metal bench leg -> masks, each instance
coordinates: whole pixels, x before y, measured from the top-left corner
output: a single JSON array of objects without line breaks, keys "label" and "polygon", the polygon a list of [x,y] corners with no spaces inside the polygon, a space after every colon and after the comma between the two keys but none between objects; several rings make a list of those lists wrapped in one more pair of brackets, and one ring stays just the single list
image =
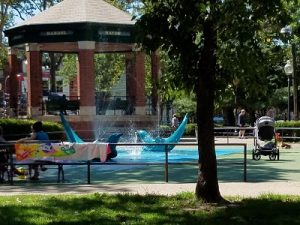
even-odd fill
[{"label": "metal bench leg", "polygon": [[64,181],[65,180],[64,173],[63,165],[61,165],[62,173],[62,181]]},{"label": "metal bench leg", "polygon": [[63,165],[62,164],[58,164],[58,178],[57,182],[60,183],[60,181],[64,181],[64,172]]},{"label": "metal bench leg", "polygon": [[[0,175],[0,183],[4,183],[5,169],[4,165],[3,168],[1,168]],[[0,165],[0,167],[2,167],[2,165]]]}]

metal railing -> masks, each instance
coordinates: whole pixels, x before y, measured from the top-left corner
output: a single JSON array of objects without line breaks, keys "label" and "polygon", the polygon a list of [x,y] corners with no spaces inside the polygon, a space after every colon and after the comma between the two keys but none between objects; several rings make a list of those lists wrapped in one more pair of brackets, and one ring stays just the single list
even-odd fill
[{"label": "metal railing", "polygon": [[96,96],[96,114],[100,115],[104,115],[108,114],[117,115],[121,114],[122,115],[130,115],[134,114],[135,109],[134,108],[134,104],[135,100],[134,97],[126,96]]},{"label": "metal railing", "polygon": [[[12,186],[14,182],[13,177],[13,170],[16,166],[23,165],[41,165],[39,164],[48,165],[53,165],[57,166],[58,170],[58,177],[57,182],[64,181],[64,174],[63,165],[87,165],[87,183],[91,185],[91,166],[96,165],[106,166],[107,165],[133,165],[131,166],[140,165],[164,165],[164,172],[165,182],[169,182],[169,165],[198,165],[198,163],[193,161],[187,162],[169,162],[169,155],[168,146],[172,145],[181,146],[195,146],[198,144],[192,143],[183,143],[153,144],[137,143],[139,144],[131,143],[113,143],[114,145],[119,146],[165,146],[164,156],[165,154],[164,162],[159,162],[155,161],[151,162],[131,162],[133,161],[125,162],[112,162],[108,161],[103,163],[99,162],[95,162],[91,160],[83,161],[66,161],[68,162],[60,161],[47,161],[29,162],[15,161],[13,156],[14,152],[14,142],[10,142],[9,144],[1,144],[0,147],[4,147],[8,150],[7,154],[8,158],[8,162],[0,162],[0,166],[7,166],[8,180]],[[243,160],[240,162],[235,164],[243,165],[243,181],[246,182],[247,180],[247,145],[244,143],[219,143],[215,146],[241,146],[243,149]]]},{"label": "metal railing", "polygon": [[[289,141],[291,140],[296,141],[300,140],[300,135],[298,137],[297,130],[299,134],[300,134],[300,127],[275,127],[275,133],[279,133],[281,138],[285,141]],[[232,126],[233,127],[218,127],[214,128],[215,137],[226,137],[228,141],[229,139],[229,138],[237,136],[239,131],[240,127],[236,127]],[[251,138],[255,138],[254,132],[255,128],[256,127],[243,127],[244,130],[246,130],[246,135]],[[293,133],[292,134],[292,135],[289,134]]]},{"label": "metal railing", "polygon": [[[87,165],[87,183],[91,184],[91,168],[92,166],[101,164],[102,166],[109,165],[164,165],[164,172],[165,182],[169,182],[169,165],[198,165],[198,163],[193,161],[185,162],[169,162],[169,153],[167,150],[169,145],[182,146],[198,146],[195,137],[193,143],[176,143],[160,144],[130,143],[113,143],[114,145],[119,146],[144,146],[151,145],[158,146],[162,145],[165,146],[165,151],[164,162],[159,162],[155,161],[151,162],[108,162],[102,163],[90,161],[89,160],[84,162],[80,161],[76,162],[77,161],[67,163],[65,162],[58,162],[54,164],[50,162],[45,162],[44,164],[54,165],[58,165],[58,182],[60,182],[64,175],[63,172],[63,165]],[[239,146],[243,147],[243,159],[239,162],[234,163],[243,166],[243,181],[246,182],[247,180],[247,143],[231,143],[233,139],[230,138],[237,136],[235,130],[239,130],[239,127],[224,127],[222,128],[215,128],[215,130],[220,133],[217,137],[223,137],[227,139],[227,143],[216,143],[215,146]],[[29,165],[34,163],[22,163],[21,161],[17,162],[13,160],[14,148],[15,141],[11,141],[6,144],[0,144],[0,147],[4,146],[8,147],[10,156],[9,157],[10,161],[4,163],[0,162],[0,165],[8,166],[11,172],[14,167],[18,165]],[[300,136],[285,136],[285,131],[296,131],[300,130],[300,128],[294,128],[280,127],[275,130],[282,133],[282,138],[288,140],[299,140]],[[247,136],[255,138],[253,134],[253,127],[244,128],[249,131]],[[12,174],[9,175],[11,184],[13,184],[13,178]],[[52,142],[62,142],[60,140]],[[222,135],[221,135],[220,131],[222,131]]]},{"label": "metal railing", "polygon": [[44,115],[47,114],[58,114],[60,111],[67,115],[67,110],[70,114],[70,111],[75,114],[78,114],[80,106],[80,97],[78,96],[54,95],[50,95],[49,94],[48,99],[43,99],[41,103],[42,114]]}]

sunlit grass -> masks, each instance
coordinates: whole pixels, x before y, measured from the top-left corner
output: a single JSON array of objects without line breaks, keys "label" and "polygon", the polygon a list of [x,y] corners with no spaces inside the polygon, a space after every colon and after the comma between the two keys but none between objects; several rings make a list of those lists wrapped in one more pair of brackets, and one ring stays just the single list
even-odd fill
[{"label": "sunlit grass", "polygon": [[111,224],[216,224],[220,225],[231,224],[300,224],[300,196],[263,195],[258,198],[249,198],[233,197],[229,198],[230,203],[225,205],[209,204],[205,204],[199,201],[195,198],[193,193],[184,193],[174,196],[168,196],[148,195],[144,196],[128,194],[109,195],[95,193],[97,194],[77,195],[30,195],[8,196],[0,196],[0,225],[6,225],[10,224],[17,225],[52,225],[56,224],[65,225],[70,224],[74,225]]}]

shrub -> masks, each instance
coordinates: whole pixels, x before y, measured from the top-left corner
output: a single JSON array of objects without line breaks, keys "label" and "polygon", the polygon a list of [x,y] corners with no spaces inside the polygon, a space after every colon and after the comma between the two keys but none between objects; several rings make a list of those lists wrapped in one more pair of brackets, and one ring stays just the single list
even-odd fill
[{"label": "shrub", "polygon": [[[25,137],[32,132],[31,129],[32,125],[37,121],[33,120],[23,120],[11,118],[7,119],[1,119],[0,121],[0,125],[3,129],[4,137],[7,140],[17,140],[21,138]],[[64,136],[62,131],[64,130],[61,124],[60,124],[56,122],[43,121],[43,128],[45,132],[51,132],[47,134],[49,134],[49,138],[53,140],[62,140]]]},{"label": "shrub", "polygon": [[184,135],[189,136],[195,136],[195,130],[196,124],[194,123],[191,123],[187,124]]},{"label": "shrub", "polygon": [[[275,123],[275,127],[277,131],[279,131],[280,134],[281,132],[281,136],[292,137],[299,137],[300,135],[300,130],[286,129],[280,129],[281,127],[292,128],[296,128],[300,127],[300,121],[286,121],[280,120],[282,121],[276,121]],[[296,141],[300,141],[298,140],[293,140]]]},{"label": "shrub", "polygon": [[159,130],[159,135],[162,137],[167,137],[171,135],[172,131],[171,127],[167,125],[160,125]]},{"label": "shrub", "polygon": [[[160,125],[159,134],[162,137],[167,137],[171,135],[173,131],[174,130],[170,127],[172,126],[164,125]],[[192,123],[186,125],[185,131],[183,135],[186,136],[195,136],[195,128],[196,124]],[[154,133],[156,132],[153,132],[153,135],[158,135]]]},{"label": "shrub", "polygon": [[[300,137],[300,129],[298,130],[279,129],[282,127],[287,128],[300,128],[300,121],[277,121],[276,120],[275,125],[276,130],[280,131],[280,132],[283,136],[296,137]],[[187,136],[195,136],[195,129],[197,125],[196,123],[190,123],[186,125],[186,127],[184,135]],[[215,124],[215,127],[221,127],[223,126],[219,124]]]},{"label": "shrub", "polygon": [[300,127],[300,121],[286,121],[280,120],[275,122],[275,127]]}]

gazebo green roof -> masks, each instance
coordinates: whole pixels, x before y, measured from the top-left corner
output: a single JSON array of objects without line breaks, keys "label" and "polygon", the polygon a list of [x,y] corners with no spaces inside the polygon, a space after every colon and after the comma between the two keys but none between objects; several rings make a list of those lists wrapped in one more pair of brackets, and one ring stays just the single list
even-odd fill
[{"label": "gazebo green roof", "polygon": [[8,36],[10,46],[18,45],[26,43],[64,42],[87,41],[118,43],[130,43],[134,42],[133,37],[133,30],[135,22],[130,14],[121,10],[102,0],[65,0],[17,25],[5,31],[6,36]]}]

